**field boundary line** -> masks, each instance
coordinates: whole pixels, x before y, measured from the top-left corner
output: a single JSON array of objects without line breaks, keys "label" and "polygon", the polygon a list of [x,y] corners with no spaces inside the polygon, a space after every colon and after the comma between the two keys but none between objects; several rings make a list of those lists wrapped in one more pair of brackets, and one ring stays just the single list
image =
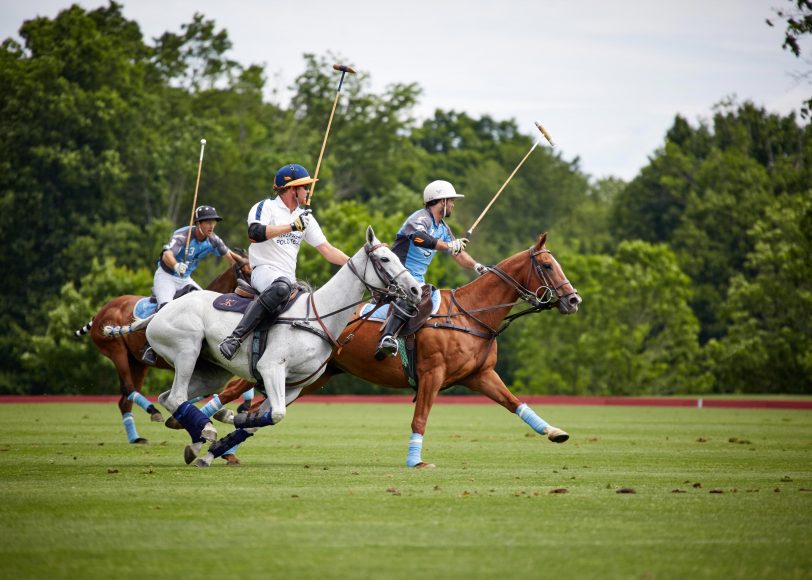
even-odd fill
[{"label": "field boundary line", "polygon": [[[635,397],[601,396],[530,395],[519,398],[525,403],[538,405],[635,406],[669,407],[783,409],[812,410],[812,399],[728,399],[676,397]],[[113,395],[0,395],[0,404],[64,403],[79,404],[103,403],[112,404],[117,403],[119,396]],[[317,395],[303,398],[297,402],[301,403],[352,404],[411,404],[413,397],[400,395]],[[440,395],[435,404],[492,404],[491,400],[483,396],[449,395]],[[151,402],[156,402],[157,396],[147,396]]]}]

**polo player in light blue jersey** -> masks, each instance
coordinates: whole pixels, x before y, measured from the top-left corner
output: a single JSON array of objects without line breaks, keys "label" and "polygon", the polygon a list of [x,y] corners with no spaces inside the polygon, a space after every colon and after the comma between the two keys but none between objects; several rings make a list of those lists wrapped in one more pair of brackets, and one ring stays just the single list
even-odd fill
[{"label": "polo player in light blue jersey", "polygon": [[[444,219],[451,216],[455,203],[455,199],[465,197],[457,193],[451,183],[442,179],[428,183],[423,193],[424,208],[417,211],[407,218],[397,233],[392,249],[413,277],[425,285],[425,275],[437,251],[450,253],[455,261],[462,267],[475,270],[480,275],[486,271],[484,267],[473,259],[465,250],[468,239],[455,237]],[[400,330],[410,318],[416,314],[416,308],[404,300],[398,300],[392,304],[392,312],[383,331],[383,336],[374,355],[377,360],[383,360],[387,355],[392,356],[397,355],[398,347],[396,336]]]},{"label": "polo player in light blue jersey", "polygon": [[[195,209],[194,220],[190,235],[190,226],[183,227],[174,231],[170,240],[163,248],[158,260],[153,282],[153,294],[159,308],[173,299],[178,292],[188,286],[200,291],[201,287],[191,276],[201,260],[208,255],[213,255],[226,258],[232,265],[236,262],[235,256],[219,236],[213,233],[217,223],[222,220],[213,206],[202,205]],[[143,362],[153,366],[156,361],[155,353],[147,342],[142,353]]]}]

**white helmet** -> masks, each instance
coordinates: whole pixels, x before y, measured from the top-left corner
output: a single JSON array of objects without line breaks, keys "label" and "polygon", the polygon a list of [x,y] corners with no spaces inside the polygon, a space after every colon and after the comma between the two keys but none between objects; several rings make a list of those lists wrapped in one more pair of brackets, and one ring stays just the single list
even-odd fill
[{"label": "white helmet", "polygon": [[428,184],[424,190],[423,195],[424,204],[437,200],[451,198],[462,198],[464,195],[457,194],[454,188],[450,182],[442,180],[437,180]]}]

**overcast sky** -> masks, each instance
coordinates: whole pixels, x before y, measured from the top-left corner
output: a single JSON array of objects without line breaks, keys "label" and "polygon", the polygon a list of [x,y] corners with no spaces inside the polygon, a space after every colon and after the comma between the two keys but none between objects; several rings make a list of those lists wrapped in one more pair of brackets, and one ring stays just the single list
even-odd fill
[{"label": "overcast sky", "polygon": [[[713,105],[731,94],[782,115],[798,109],[812,91],[811,84],[794,80],[791,73],[812,68],[782,48],[784,25],[768,28],[764,19],[774,17],[773,7],[790,7],[788,0],[498,0],[409,0],[401,2],[341,0],[260,1],[256,0],[121,0],[126,17],[138,22],[147,40],[167,31],[177,32],[198,11],[227,30],[234,46],[230,56],[242,64],[265,64],[270,88],[277,89],[283,104],[287,87],[304,69],[303,53],[338,54],[350,65],[369,74],[375,91],[391,83],[416,83],[424,90],[415,114],[422,119],[437,109],[464,111],[473,116],[488,114],[499,120],[514,118],[523,132],[535,135],[534,120],[546,125],[565,160],[579,157],[581,169],[593,177],[616,176],[631,180],[663,140],[665,132],[678,112],[694,123],[711,115]],[[23,21],[38,16],[52,17],[72,3],[65,0],[0,0],[0,38],[15,36]],[[107,1],[76,1],[87,9],[107,5]],[[812,44],[807,39],[801,47],[812,57]]]}]

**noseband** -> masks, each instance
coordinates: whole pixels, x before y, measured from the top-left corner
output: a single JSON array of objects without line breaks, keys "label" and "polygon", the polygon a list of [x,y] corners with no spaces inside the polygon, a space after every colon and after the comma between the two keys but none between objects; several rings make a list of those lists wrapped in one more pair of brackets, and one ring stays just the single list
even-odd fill
[{"label": "noseband", "polygon": [[[535,253],[532,248],[529,251],[532,268],[542,285],[538,288],[534,294],[540,301],[545,302],[556,301],[568,296],[560,289],[566,285],[571,285],[569,281],[565,276],[556,286],[549,272],[545,271],[546,269],[544,265],[540,264],[536,257],[540,254],[544,253],[548,254],[552,257],[551,252],[544,247]],[[543,293],[541,298],[538,297],[538,292],[543,289]],[[528,287],[530,284],[530,279],[528,275]],[[577,293],[573,286],[573,293]],[[555,293],[555,300],[553,300],[553,293]]]}]

